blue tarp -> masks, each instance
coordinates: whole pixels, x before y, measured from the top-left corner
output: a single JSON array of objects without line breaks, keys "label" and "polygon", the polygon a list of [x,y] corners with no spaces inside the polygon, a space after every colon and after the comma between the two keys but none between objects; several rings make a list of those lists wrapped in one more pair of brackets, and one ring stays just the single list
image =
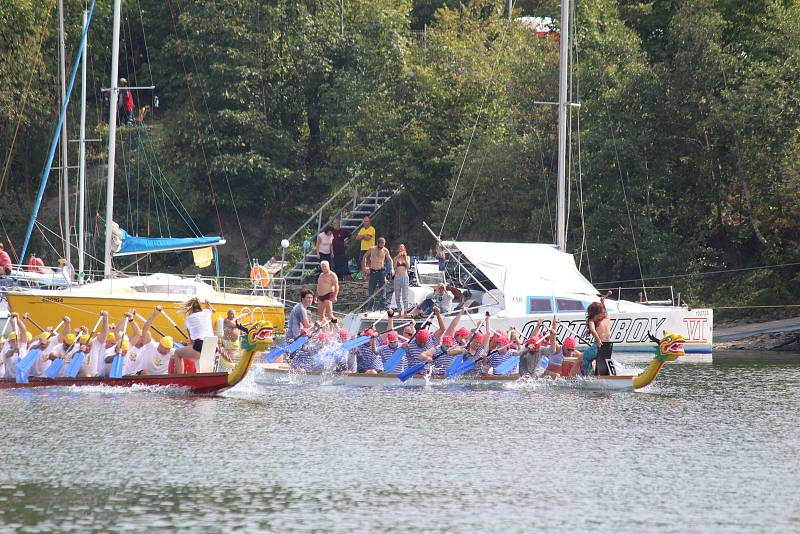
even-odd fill
[{"label": "blue tarp", "polygon": [[122,240],[121,249],[114,253],[114,256],[119,256],[135,254],[143,254],[176,250],[187,250],[224,244],[224,240],[218,236],[214,236],[190,238],[155,238],[131,236],[124,229],[120,229]]}]

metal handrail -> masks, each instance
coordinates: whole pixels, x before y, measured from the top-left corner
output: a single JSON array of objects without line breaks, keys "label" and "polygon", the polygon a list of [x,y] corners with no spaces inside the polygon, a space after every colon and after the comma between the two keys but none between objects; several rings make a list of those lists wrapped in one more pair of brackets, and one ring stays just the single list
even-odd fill
[{"label": "metal handrail", "polygon": [[358,178],[358,175],[355,175],[346,183],[318,209],[291,235],[286,239],[290,242],[316,218],[316,219],[321,220],[323,210],[331,203]]}]

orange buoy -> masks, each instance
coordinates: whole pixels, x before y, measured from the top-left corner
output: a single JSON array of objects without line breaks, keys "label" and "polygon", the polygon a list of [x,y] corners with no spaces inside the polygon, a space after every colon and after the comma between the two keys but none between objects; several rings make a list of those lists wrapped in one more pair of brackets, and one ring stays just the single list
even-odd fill
[{"label": "orange buoy", "polygon": [[269,273],[265,267],[261,265],[255,265],[251,268],[250,275],[250,279],[254,286],[257,286],[263,288],[267,288],[270,283],[270,277]]}]

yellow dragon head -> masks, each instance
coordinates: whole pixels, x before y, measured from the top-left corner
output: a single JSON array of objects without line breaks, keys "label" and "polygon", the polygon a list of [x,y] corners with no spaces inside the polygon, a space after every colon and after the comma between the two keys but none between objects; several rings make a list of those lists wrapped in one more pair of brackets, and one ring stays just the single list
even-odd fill
[{"label": "yellow dragon head", "polygon": [[661,361],[674,361],[679,357],[684,355],[684,347],[685,339],[682,335],[675,333],[668,333],[663,330],[663,336],[660,340],[651,334],[649,336],[651,340],[658,344],[655,358]]},{"label": "yellow dragon head", "polygon": [[247,327],[241,325],[237,325],[244,333],[242,340],[242,349],[249,351],[262,351],[267,349],[273,342],[272,336],[273,332],[273,324],[269,321],[259,321]]}]

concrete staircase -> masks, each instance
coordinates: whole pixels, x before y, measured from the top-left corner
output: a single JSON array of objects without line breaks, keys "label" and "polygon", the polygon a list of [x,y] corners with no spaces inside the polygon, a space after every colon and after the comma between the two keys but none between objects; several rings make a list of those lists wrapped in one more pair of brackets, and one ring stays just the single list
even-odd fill
[{"label": "concrete staircase", "polygon": [[304,257],[293,266],[285,275],[285,279],[288,284],[299,284],[303,282],[304,278],[318,269],[318,262],[316,256],[316,235],[336,218],[340,219],[342,228],[349,231],[351,240],[363,226],[363,217],[368,216],[372,217],[379,211],[381,207],[397,193],[398,188],[382,187],[360,194],[356,190],[329,219],[322,217],[322,210],[331,204],[337,197],[341,197],[342,189],[324,204],[322,208],[302,227],[295,232],[294,236],[309,228],[309,221],[317,220],[317,228],[314,237],[310,239],[311,245]]}]

